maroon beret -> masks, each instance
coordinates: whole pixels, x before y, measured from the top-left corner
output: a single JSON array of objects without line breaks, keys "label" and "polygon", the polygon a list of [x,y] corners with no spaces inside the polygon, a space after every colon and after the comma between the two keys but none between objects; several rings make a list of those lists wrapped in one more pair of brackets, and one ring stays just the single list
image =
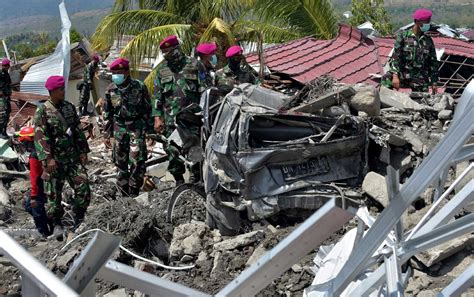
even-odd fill
[{"label": "maroon beret", "polygon": [[432,11],[431,11],[427,9],[417,9],[413,14],[413,19],[415,20],[424,21],[428,21],[431,19],[432,15]]},{"label": "maroon beret", "polygon": [[173,47],[179,45],[179,41],[176,35],[172,35],[167,37],[160,43],[160,49],[165,49],[171,47]]},{"label": "maroon beret", "polygon": [[46,89],[50,91],[52,91],[65,86],[65,81],[63,76],[50,76],[47,80],[45,84]]},{"label": "maroon beret", "polygon": [[201,43],[203,44],[199,44],[196,48],[196,51],[201,54],[207,55],[211,55],[215,54],[217,49],[217,45],[214,43]]},{"label": "maroon beret", "polygon": [[112,62],[109,67],[110,70],[128,70],[129,68],[129,62],[127,59],[123,58],[118,58]]},{"label": "maroon beret", "polygon": [[235,46],[231,46],[226,52],[226,57],[229,58],[237,55],[241,55],[243,53],[243,49],[239,46],[237,45],[233,45]]}]

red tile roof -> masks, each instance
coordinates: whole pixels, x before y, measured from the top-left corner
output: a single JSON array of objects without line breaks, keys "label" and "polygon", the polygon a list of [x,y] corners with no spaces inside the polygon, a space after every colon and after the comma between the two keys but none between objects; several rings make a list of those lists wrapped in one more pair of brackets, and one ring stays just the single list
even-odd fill
[{"label": "red tile roof", "polygon": [[[265,61],[267,66],[273,71],[286,74],[302,84],[306,83],[324,74],[328,74],[342,82],[349,83],[359,83],[363,82],[375,84],[376,82],[371,79],[370,73],[380,73],[382,69],[379,64],[375,44],[369,39],[365,38],[361,35],[360,31],[347,25],[341,25],[338,36],[332,40],[318,40],[312,37],[308,37],[281,45],[274,46],[265,50]],[[248,63],[254,63],[258,62],[258,56],[255,54],[250,54],[247,58]]]},{"label": "red tile roof", "polygon": [[[265,49],[265,62],[271,71],[288,75],[293,79],[304,84],[326,74],[330,75],[341,82],[353,84],[358,83],[378,84],[371,78],[373,74],[379,74],[383,73],[382,66],[386,63],[394,43],[394,38],[377,38],[373,41],[362,36],[360,31],[356,28],[344,24],[340,26],[338,37],[331,40],[318,40],[312,37],[307,37],[280,45],[273,46]],[[452,38],[440,37],[433,37],[434,41],[437,48],[444,48],[446,54],[474,58],[474,44]],[[258,63],[258,56],[255,52],[247,55],[247,60],[250,64]]]},{"label": "red tile roof", "polygon": [[40,101],[48,100],[48,96],[41,95],[22,92],[13,92],[11,98],[11,110],[10,120],[11,122],[9,126],[17,126],[14,128],[18,128],[24,125],[28,120],[32,119],[36,111],[37,105]]}]

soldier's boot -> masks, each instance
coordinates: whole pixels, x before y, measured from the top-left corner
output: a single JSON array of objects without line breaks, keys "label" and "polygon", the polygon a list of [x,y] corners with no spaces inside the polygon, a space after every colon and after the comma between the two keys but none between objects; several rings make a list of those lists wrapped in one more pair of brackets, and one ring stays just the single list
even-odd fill
[{"label": "soldier's boot", "polygon": [[61,222],[60,219],[55,219],[54,222],[53,236],[56,240],[61,241],[63,241],[64,237],[64,230]]},{"label": "soldier's boot", "polygon": [[183,175],[173,175],[174,179],[175,179],[176,187],[179,186],[184,183],[184,179]]},{"label": "soldier's boot", "polygon": [[129,196],[133,198],[138,196],[139,194],[140,189],[135,187],[130,187]]},{"label": "soldier's boot", "polygon": [[75,213],[74,220],[74,225],[73,230],[77,229],[81,224],[84,220],[85,215],[86,211],[86,209],[82,208],[78,208],[74,210],[74,215]]},{"label": "soldier's boot", "polygon": [[191,166],[190,170],[190,174],[189,183],[199,183],[201,180],[201,171],[200,164],[196,164],[192,166]]}]

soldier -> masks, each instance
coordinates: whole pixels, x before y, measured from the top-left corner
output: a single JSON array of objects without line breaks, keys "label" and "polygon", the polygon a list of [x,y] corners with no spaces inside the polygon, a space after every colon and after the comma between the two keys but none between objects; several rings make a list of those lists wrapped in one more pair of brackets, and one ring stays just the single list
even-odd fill
[{"label": "soldier", "polygon": [[35,146],[38,156],[44,168],[43,176],[45,191],[48,199],[47,208],[47,214],[54,227],[53,235],[59,240],[63,240],[63,231],[61,219],[64,213],[61,203],[63,187],[66,179],[75,193],[73,208],[75,228],[79,225],[83,220],[91,195],[86,166],[87,160],[87,154],[90,150],[84,134],[80,129],[80,121],[73,104],[65,100],[65,84],[63,76],[50,76],[47,80],[45,86],[50,95],[50,99],[37,109],[34,119],[35,131]]},{"label": "soldier", "polygon": [[257,84],[259,80],[253,69],[247,64],[243,55],[243,50],[239,45],[234,45],[229,48],[226,52],[226,56],[228,60],[228,64],[224,68],[217,71],[216,76],[216,84],[220,91],[222,96],[224,96],[232,90],[234,86],[238,85],[242,83],[246,83]]},{"label": "soldier", "polygon": [[113,155],[113,159],[118,171],[118,178],[117,183],[123,194],[134,197],[138,195],[143,184],[143,180],[146,169],[145,164],[147,156],[145,137],[146,132],[153,129],[153,124],[151,118],[151,105],[148,90],[141,81],[130,78],[129,61],[123,58],[117,58],[110,66],[113,83],[108,86],[105,96],[106,99],[104,107],[105,133],[106,145],[110,147],[110,138],[114,136]]},{"label": "soldier", "polygon": [[437,91],[438,73],[438,63],[434,43],[431,37],[425,34],[430,28],[430,24],[432,12],[426,9],[417,9],[413,15],[414,21],[414,26],[408,30],[399,33],[396,39],[392,56],[389,61],[390,71],[382,78],[382,85],[398,90],[401,87],[408,87],[417,92],[428,92],[428,88],[431,84],[434,95]]},{"label": "soldier", "polygon": [[0,138],[7,139],[8,137],[6,131],[11,111],[10,98],[12,91],[11,84],[11,80],[10,76],[8,72],[10,67],[10,62],[8,59],[4,58],[1,63],[2,67],[0,73]]},{"label": "soldier", "polygon": [[196,47],[196,52],[199,58],[198,66],[199,72],[200,80],[205,83],[206,89],[215,86],[215,67],[217,66],[218,60],[216,55],[217,47],[215,43],[202,43]]},{"label": "soldier", "polygon": [[[192,103],[199,104],[201,94],[205,89],[205,84],[200,78],[197,64],[197,60],[186,56],[182,51],[177,37],[173,35],[166,38],[160,43],[160,48],[164,56],[165,60],[157,69],[157,75],[155,81],[153,112],[155,119],[154,127],[156,132],[162,134],[168,138],[176,128],[176,116],[186,107],[190,106]],[[170,145],[165,148],[169,156],[169,163],[168,170],[173,176],[178,185],[184,182],[183,175],[185,171],[184,161],[180,160]],[[194,139],[198,138],[200,127],[196,121],[186,126],[183,131],[188,133]],[[191,170],[191,183],[198,178],[200,170],[199,166],[194,166]],[[183,140],[187,145],[190,142]]]},{"label": "soldier", "polygon": [[80,85],[80,107],[79,111],[82,116],[88,115],[87,109],[90,97],[90,92],[92,88],[94,76],[98,69],[98,65],[100,60],[100,56],[98,54],[94,54],[91,62],[84,67],[83,75],[83,79]]}]

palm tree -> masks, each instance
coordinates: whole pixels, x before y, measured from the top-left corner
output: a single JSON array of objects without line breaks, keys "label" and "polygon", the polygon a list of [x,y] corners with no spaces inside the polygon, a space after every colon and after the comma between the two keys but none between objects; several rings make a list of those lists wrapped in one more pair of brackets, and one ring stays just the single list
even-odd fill
[{"label": "palm tree", "polygon": [[[219,44],[221,52],[230,45],[243,41],[251,41],[272,43],[281,42],[304,36],[311,35],[323,38],[332,38],[337,30],[336,19],[332,10],[329,0],[182,0],[116,0],[112,14],[108,15],[98,26],[92,38],[94,47],[98,51],[107,49],[116,40],[124,35],[135,35],[133,39],[125,48],[121,54],[131,59],[132,65],[136,65],[146,57],[156,57],[159,51],[158,44],[164,37],[174,34],[179,36],[182,41],[182,47],[186,53],[190,53],[193,47],[202,42],[215,41]],[[149,87],[153,78],[153,73],[146,82]]]}]

